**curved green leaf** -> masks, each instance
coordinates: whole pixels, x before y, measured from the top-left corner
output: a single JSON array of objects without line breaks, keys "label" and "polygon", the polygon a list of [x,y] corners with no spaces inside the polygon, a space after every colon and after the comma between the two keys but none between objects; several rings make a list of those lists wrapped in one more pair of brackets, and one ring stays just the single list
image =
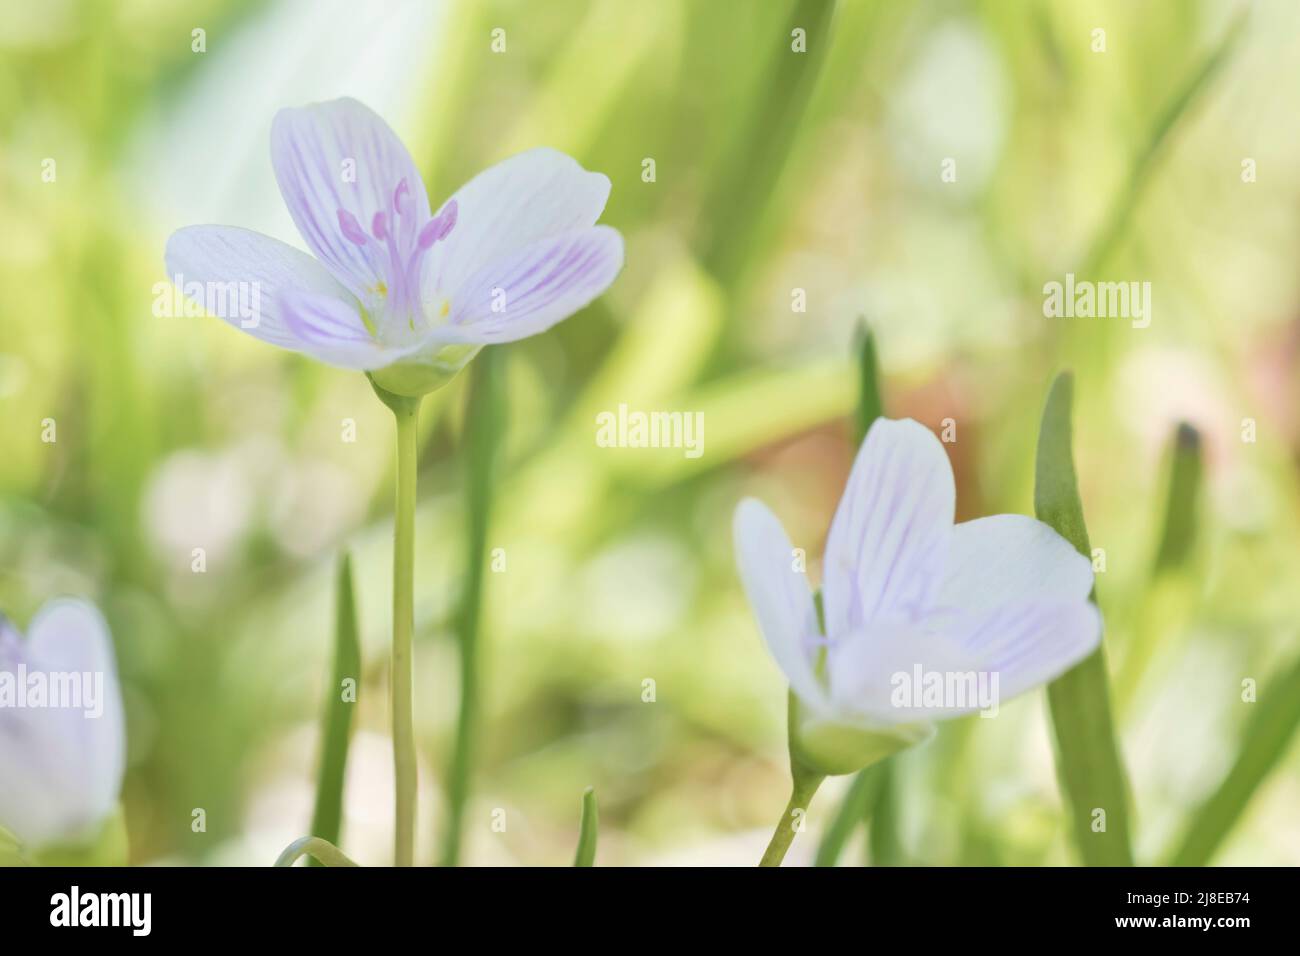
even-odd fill
[{"label": "curved green leaf", "polygon": [[487,348],[479,355],[471,372],[464,430],[466,545],[465,581],[457,613],[456,626],[459,638],[460,680],[460,700],[454,749],[447,777],[448,809],[441,863],[445,866],[456,866],[459,861],[466,807],[469,797],[479,721],[479,649],[484,585],[487,560],[487,542],[497,478],[497,464],[505,427],[504,365],[505,353],[499,348]]},{"label": "curved green leaf", "polygon": [[1221,784],[1194,814],[1181,844],[1171,861],[1173,866],[1202,866],[1209,863],[1246,808],[1257,789],[1282,758],[1300,726],[1300,656],[1277,679],[1263,686],[1253,719],[1248,721],[1237,758]]},{"label": "curved green leaf", "polygon": [[594,865],[597,843],[598,819],[597,803],[593,787],[588,787],[583,794],[580,833],[574,863],[574,867],[590,867]]},{"label": "curved green leaf", "polygon": [[274,863],[274,867],[292,867],[297,860],[305,855],[327,867],[357,867],[358,865],[344,854],[331,842],[312,836],[300,838],[287,846]]},{"label": "curved green leaf", "polygon": [[[1103,647],[1096,651],[1047,687],[1056,747],[1057,770],[1078,850],[1086,865],[1132,865],[1127,784],[1111,715],[1109,687]],[[1067,372],[1057,376],[1050,390],[1041,423],[1036,463],[1035,510],[1037,517],[1055,529],[1083,555],[1091,560],[1091,549],[1078,490],[1072,454],[1072,378]]]},{"label": "curved green leaf", "polygon": [[311,829],[312,834],[331,843],[337,843],[341,834],[343,795],[355,696],[343,693],[344,682],[351,679],[356,687],[360,680],[361,657],[354,586],[350,555],[344,551],[339,560],[336,582],[334,661],[322,720],[323,740]]}]

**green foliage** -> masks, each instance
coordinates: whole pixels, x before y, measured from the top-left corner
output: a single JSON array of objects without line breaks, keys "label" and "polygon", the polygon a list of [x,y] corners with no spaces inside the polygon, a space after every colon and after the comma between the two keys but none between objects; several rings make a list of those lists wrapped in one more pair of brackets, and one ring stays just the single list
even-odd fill
[{"label": "green foliage", "polygon": [[1255,709],[1243,732],[1235,761],[1221,783],[1194,812],[1181,843],[1169,863],[1175,866],[1202,866],[1211,862],[1227,837],[1240,820],[1254,794],[1282,760],[1300,728],[1300,657],[1273,678],[1263,683],[1249,705]]},{"label": "green foliage", "polygon": [[[334,652],[330,681],[326,688],[322,722],[322,742],[316,789],[316,798],[310,833],[332,844],[338,844],[341,831],[345,778],[353,715],[356,705],[356,692],[361,680],[361,657],[355,596],[350,555],[344,551],[338,562],[335,595]],[[351,680],[352,693],[345,692],[344,684]],[[321,865],[313,858],[308,865]]]},{"label": "green foliage", "polygon": [[[1079,856],[1088,865],[1133,865],[1129,833],[1129,796],[1111,714],[1104,650],[1100,648],[1048,686],[1048,695],[1057,753],[1057,766]],[[1073,389],[1071,376],[1064,372],[1053,381],[1046,403],[1039,435],[1034,500],[1036,516],[1060,533],[1079,553],[1091,560],[1091,549],[1078,490],[1072,450],[1071,410]]]},{"label": "green foliage", "polygon": [[442,859],[444,867],[458,864],[465,808],[468,798],[479,718],[480,681],[478,667],[484,584],[488,561],[487,539],[493,496],[498,478],[497,463],[504,424],[503,357],[500,348],[488,348],[480,355],[472,370],[461,453],[465,464],[465,513],[467,518],[464,578],[465,582],[457,617],[460,666],[460,702],[454,751],[448,774],[448,812]]},{"label": "green foliage", "polygon": [[[1074,472],[1044,475],[1047,515],[1071,540],[1105,547],[1106,652],[1117,665],[1114,716],[1099,707],[1100,659],[1050,692],[1070,798],[1062,811],[1032,737],[1031,701],[1011,702],[1000,719],[947,726],[893,775],[892,804],[909,826],[872,813],[879,861],[1039,864],[1074,861],[1075,800],[1120,801],[1115,749],[1141,724],[1167,745],[1127,765],[1143,820],[1197,820],[1194,796],[1233,781],[1195,855],[1294,864],[1296,822],[1254,788],[1295,774],[1300,755],[1280,729],[1278,650],[1300,609],[1300,484],[1296,477],[1294,321],[1300,307],[1286,264],[1300,257],[1300,165],[1290,161],[1300,60],[1277,56],[1276,41],[1300,30],[1295,4],[1251,4],[1245,14],[1174,0],[1102,3],[1094,17],[1067,0],[1032,5],[856,2],[453,3],[444,18],[360,13],[346,24],[259,3],[143,3],[129,20],[88,4],[74,31],[45,23],[37,3],[12,10],[0,91],[6,237],[0,267],[0,610],[21,622],[56,593],[94,595],[112,624],[133,739],[125,793],[132,862],[256,863],[247,834],[260,823],[302,828],[303,803],[280,798],[312,788],[321,680],[337,663],[329,635],[338,551],[351,553],[362,660],[348,762],[390,773],[385,672],[391,582],[392,422],[363,379],[257,343],[214,318],[150,314],[166,236],[190,222],[230,222],[300,244],[276,194],[265,135],[275,108],[348,91],[379,109],[411,146],[435,204],[479,170],[519,149],[552,144],[612,179],[607,220],[627,237],[627,267],[607,297],[539,338],[488,351],[422,406],[415,594],[416,698],[425,843],[445,839],[450,807],[432,789],[464,786],[467,835],[499,805],[509,828],[466,841],[460,861],[544,864],[571,852],[574,782],[602,780],[603,864],[638,863],[686,852],[713,863],[740,833],[767,829],[783,780],[781,685],[744,608],[728,540],[732,508],[742,494],[765,497],[814,564],[860,432],[874,412],[860,400],[866,362],[890,383],[888,414],[937,425],[953,416],[959,519],[1028,510],[1044,367],[1079,372]],[[1081,279],[1152,280],[1156,314],[1147,330],[1118,319],[1045,319],[1042,286],[1069,270]],[[593,417],[623,402],[635,410],[703,412],[705,453],[597,447]],[[466,411],[485,360],[497,362],[502,395],[493,479],[479,485]],[[1185,418],[1202,438],[1195,492],[1171,494],[1156,465],[1166,436]],[[481,663],[472,778],[453,772],[463,646]],[[388,862],[386,838],[347,820],[346,847],[359,861]],[[420,64],[395,87],[359,63]],[[837,816],[829,800],[809,817],[808,847]],[[1250,707],[1225,675],[1265,675]],[[864,313],[872,333],[851,356],[846,347]],[[1089,50],[1094,19],[1108,28],[1107,52]],[[208,53],[190,51],[193,24],[207,25]],[[489,30],[507,28],[509,53],[491,52]],[[1241,441],[1241,417],[1258,419],[1259,441]],[[482,557],[499,546],[509,557],[500,575]],[[1088,528],[1063,492],[1086,497]],[[207,832],[190,830],[194,806],[207,810]],[[790,49],[794,27],[806,30],[807,54]],[[939,178],[944,157],[957,159],[955,183]],[[190,571],[195,547],[206,548],[207,572]],[[1163,629],[1139,662],[1150,619]],[[57,160],[57,181],[41,181],[43,159]],[[791,310],[793,287],[806,291],[807,312]],[[1151,601],[1153,559],[1164,583]]]},{"label": "green foliage", "polygon": [[594,866],[597,845],[598,827],[598,816],[596,796],[593,787],[588,787],[583,794],[579,839],[575,855],[574,867],[589,867]]}]

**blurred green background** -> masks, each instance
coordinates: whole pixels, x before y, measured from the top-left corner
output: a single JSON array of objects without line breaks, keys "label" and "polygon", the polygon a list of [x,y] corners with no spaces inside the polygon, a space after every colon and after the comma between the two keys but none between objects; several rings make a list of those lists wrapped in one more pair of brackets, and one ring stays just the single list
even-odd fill
[{"label": "blurred green background", "polygon": [[[756,863],[787,794],[784,683],[764,649],[734,573],[729,522],[740,496],[762,496],[815,561],[850,463],[854,328],[863,316],[877,333],[889,416],[955,422],[959,518],[1032,509],[1033,450],[1045,389],[1058,368],[1076,371],[1075,453],[1092,542],[1107,553],[1098,586],[1141,862],[1166,859],[1198,804],[1224,777],[1253,713],[1240,683],[1300,696],[1279,681],[1300,647],[1300,385],[1300,6],[1290,2],[863,2],[724,0],[315,3],[49,0],[3,6],[0,39],[0,606],[22,626],[47,597],[73,592],[99,601],[113,626],[128,713],[130,761],[123,795],[134,863],[267,864],[308,826],[331,648],[333,568],[341,548],[354,554],[364,654],[342,844],[362,864],[390,859],[392,770],[386,730],[393,424],[364,379],[258,343],[213,318],[153,317],[168,233],[198,221],[245,225],[300,245],[270,173],[268,131],[277,108],[352,94],[383,114],[413,150],[435,206],[477,170],[528,146],[553,145],[614,181],[605,219],[627,237],[627,268],[606,297],[546,335],[497,349],[507,397],[505,442],[486,546],[505,549],[506,571],[485,574],[482,663],[485,713],[463,852],[467,864],[566,864],[573,856],[582,788],[594,784],[601,802],[600,864]],[[1041,691],[1003,706],[1000,720],[963,719],[896,761],[902,858],[918,863],[1071,863]],[[456,610],[466,573],[463,409],[476,365],[425,405],[417,534],[417,719],[422,751],[420,860],[434,860],[457,705]],[[1213,861],[1300,864],[1300,753],[1288,748]],[[1176,571],[1153,577],[1172,435],[1181,420],[1198,429],[1206,461],[1192,554]],[[618,406],[705,413],[704,454],[596,447],[594,415]],[[1152,282],[1153,321],[1044,318],[1042,285],[1065,276]],[[825,786],[789,859],[809,861],[848,781]],[[206,549],[207,573],[190,571],[194,547]],[[793,29],[806,30],[807,53],[791,51]],[[206,810],[207,832],[191,832],[193,809]],[[1242,442],[1242,419],[1256,420],[1257,442]],[[40,441],[45,418],[57,421],[57,442]],[[505,29],[506,52],[491,52],[492,29]],[[859,833],[842,862],[865,859]]]}]

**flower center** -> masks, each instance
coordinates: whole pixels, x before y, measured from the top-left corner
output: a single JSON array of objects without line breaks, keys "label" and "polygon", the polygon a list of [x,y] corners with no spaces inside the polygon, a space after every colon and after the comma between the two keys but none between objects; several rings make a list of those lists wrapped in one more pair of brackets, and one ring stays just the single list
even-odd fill
[{"label": "flower center", "polygon": [[388,261],[383,276],[372,289],[384,300],[386,313],[406,320],[411,330],[415,330],[417,316],[423,323],[424,315],[420,302],[420,270],[425,255],[434,244],[446,238],[455,226],[458,214],[457,202],[452,200],[435,216],[422,224],[417,223],[407,181],[402,179],[394,191],[391,210],[382,209],[375,211],[371,219],[369,236],[351,212],[341,208],[336,211],[341,232],[347,240],[360,247],[373,240],[383,244],[388,254]]}]

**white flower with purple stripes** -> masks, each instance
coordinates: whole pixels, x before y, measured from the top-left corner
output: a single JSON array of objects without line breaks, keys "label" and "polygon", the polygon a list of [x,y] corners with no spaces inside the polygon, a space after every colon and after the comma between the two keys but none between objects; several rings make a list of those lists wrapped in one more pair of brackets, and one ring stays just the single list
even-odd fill
[{"label": "white flower with purple stripes", "polygon": [[261,306],[256,322],[227,320],[260,339],[340,367],[365,371],[386,391],[415,397],[443,384],[485,345],[515,341],[544,331],[603,294],[623,266],[623,242],[617,230],[597,224],[611,189],[607,176],[584,170],[573,158],[552,149],[537,148],[512,157],[472,178],[433,215],[423,182],[408,151],[382,118],[356,100],[346,98],[278,112],[273,123],[270,149],[277,182],[294,221],[314,257],[274,238],[234,226],[200,225],[179,229],[168,241],[165,258],[169,274],[206,284],[255,283]]},{"label": "white flower with purple stripes", "polygon": [[756,499],[743,500],[735,515],[735,548],[742,581],[769,649],[788,680],[797,703],[791,752],[818,774],[848,774],[932,734],[932,721],[971,713],[985,705],[972,694],[958,701],[909,698],[902,707],[897,689],[918,674],[993,676],[1005,699],[1052,680],[1096,649],[1100,641],[1100,615],[1089,599],[1094,580],[1090,562],[1046,524],[1025,516],[1005,514],[954,524],[955,485],[949,460],[935,434],[913,420],[876,420],[862,444],[829,531],[823,564],[822,629],[806,576],[794,566],[792,545],[777,518]]}]

